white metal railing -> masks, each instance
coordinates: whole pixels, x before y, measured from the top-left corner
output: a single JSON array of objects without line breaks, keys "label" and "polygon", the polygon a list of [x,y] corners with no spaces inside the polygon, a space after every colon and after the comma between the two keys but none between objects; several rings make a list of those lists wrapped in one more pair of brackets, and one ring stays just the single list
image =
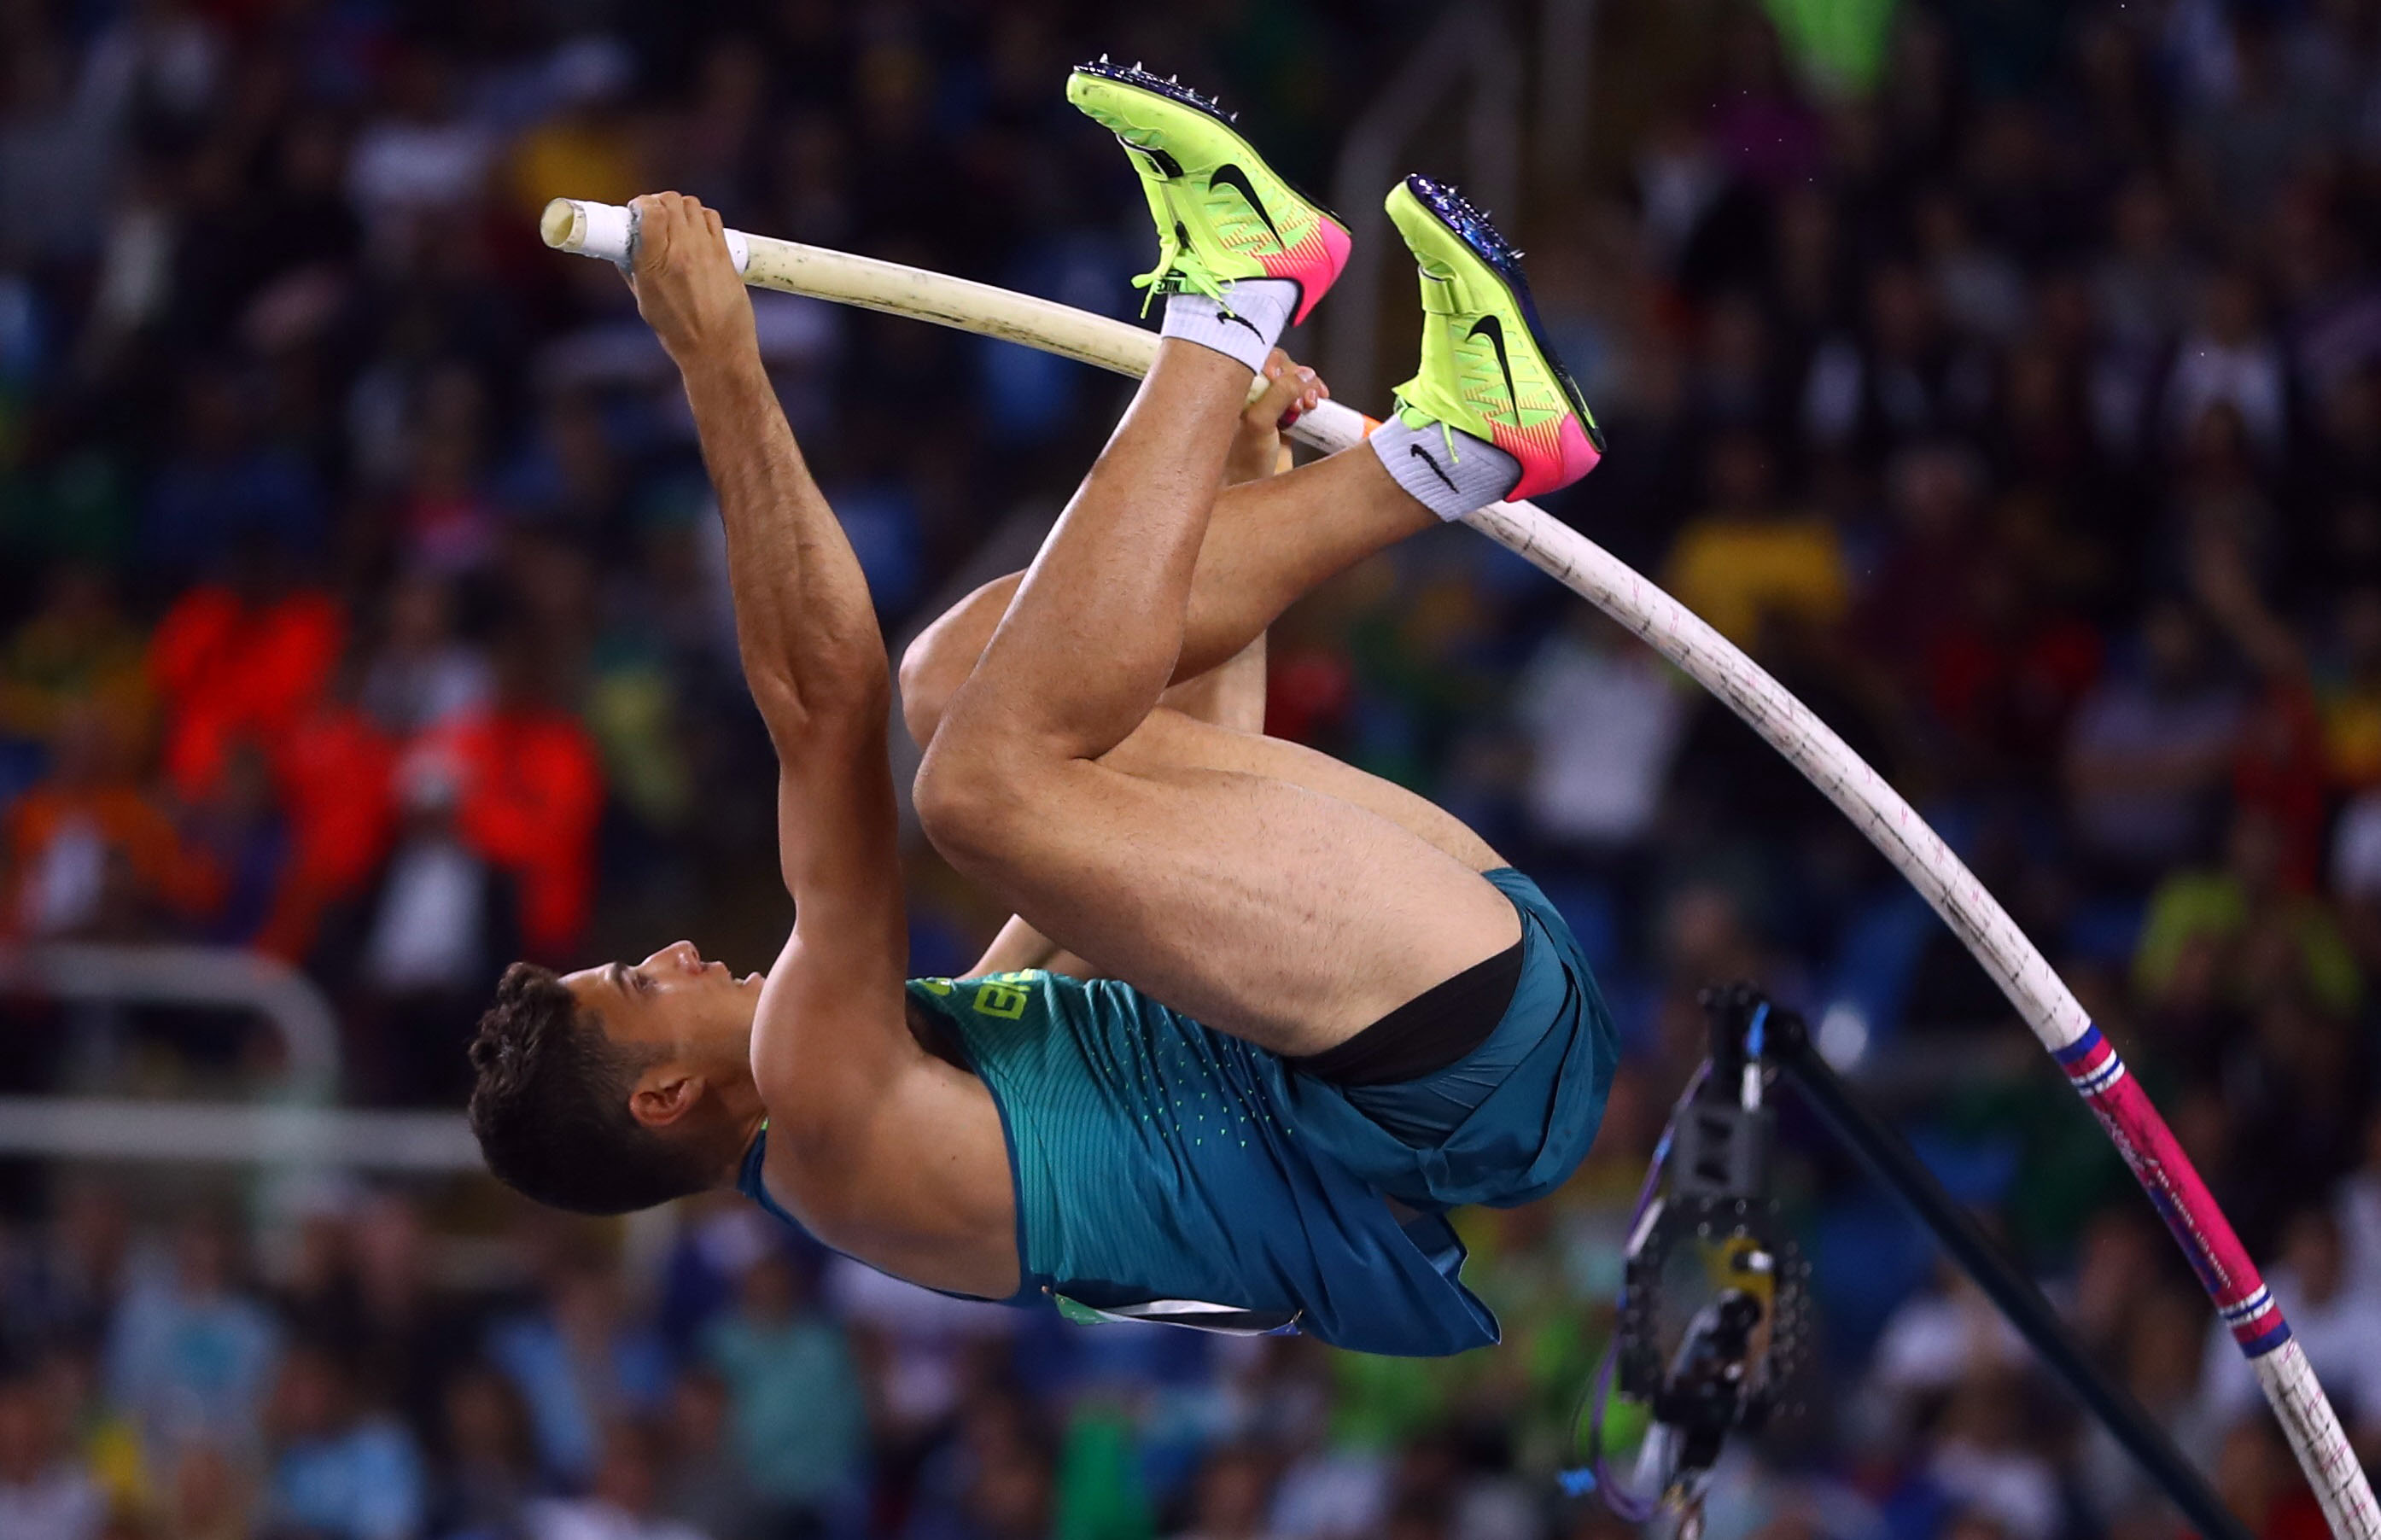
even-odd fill
[{"label": "white metal railing", "polygon": [[0,1096],[0,1155],[44,1159],[349,1167],[422,1172],[470,1169],[480,1161],[465,1118],[454,1112],[359,1111],[330,1106],[339,1089],[342,1056],[336,1018],[323,992],[300,972],[271,958],[242,950],[183,945],[61,944],[0,947],[0,991],[91,1004],[160,1005],[252,1011],[274,1028],[284,1045],[285,1077],[257,1101],[200,1102],[88,1096]]},{"label": "white metal railing", "polygon": [[115,945],[62,943],[0,947],[0,990],[82,1002],[184,1006],[255,1011],[277,1031],[284,1045],[287,1080],[278,1089],[284,1100],[324,1101],[336,1094],[341,1067],[340,1039],[331,1004],[303,973],[276,959],[244,950],[186,945]]},{"label": "white metal railing", "polygon": [[453,1112],[379,1111],[235,1103],[199,1103],[94,1097],[0,1096],[0,1154],[46,1159],[351,1167],[400,1171],[438,1172],[475,1168],[480,1154],[463,1116]]}]

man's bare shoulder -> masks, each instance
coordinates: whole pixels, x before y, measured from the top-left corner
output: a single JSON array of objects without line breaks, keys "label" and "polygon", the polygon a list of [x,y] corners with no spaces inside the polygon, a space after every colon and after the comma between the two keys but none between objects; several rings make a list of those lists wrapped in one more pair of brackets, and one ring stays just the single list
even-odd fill
[{"label": "man's bare shoulder", "polygon": [[[762,1177],[771,1195],[824,1243],[900,1277],[957,1292],[1003,1299],[1015,1290],[1018,1273],[1013,1183],[998,1110],[986,1086],[913,1009],[904,990],[897,998],[849,1002],[843,1009],[903,1012],[914,1051],[897,1057],[881,1080],[855,1094],[848,1082],[831,1087],[805,1086],[799,1076],[780,1074],[761,1087],[771,1122]],[[800,1022],[795,1029],[849,1032],[859,1023],[830,1019]]]}]

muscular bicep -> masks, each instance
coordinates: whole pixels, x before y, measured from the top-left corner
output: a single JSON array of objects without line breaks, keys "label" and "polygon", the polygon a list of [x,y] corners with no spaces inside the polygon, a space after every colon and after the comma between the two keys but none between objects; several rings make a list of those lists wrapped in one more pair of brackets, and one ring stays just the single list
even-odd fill
[{"label": "muscular bicep", "polygon": [[778,1106],[798,1091],[806,1103],[819,1094],[853,1096],[882,1082],[915,1050],[902,1011],[907,931],[897,859],[897,825],[881,711],[872,724],[864,712],[835,722],[812,718],[797,731],[773,720],[779,749],[778,839],[781,871],[795,905],[794,929],[763,990],[752,1042],[753,1071],[774,1119],[810,1109]]},{"label": "muscular bicep", "polygon": [[752,1039],[753,1074],[771,1119],[767,1175],[771,1189],[827,1243],[905,1278],[962,1292],[1002,1298],[1016,1287],[1012,1188],[997,1109],[979,1079],[926,1053],[909,1029],[906,989],[907,930],[897,861],[897,823],[885,743],[887,702],[863,698],[859,710],[790,717],[780,702],[769,723],[779,754],[779,856],[786,885],[796,904],[794,930],[761,994]]},{"label": "muscular bicep", "polygon": [[765,713],[780,763],[776,830],[782,880],[796,904],[796,934],[862,946],[869,956],[854,960],[864,967],[882,950],[894,954],[884,976],[898,981],[906,944],[898,867],[898,824],[885,735],[890,691],[875,691],[826,711]]}]

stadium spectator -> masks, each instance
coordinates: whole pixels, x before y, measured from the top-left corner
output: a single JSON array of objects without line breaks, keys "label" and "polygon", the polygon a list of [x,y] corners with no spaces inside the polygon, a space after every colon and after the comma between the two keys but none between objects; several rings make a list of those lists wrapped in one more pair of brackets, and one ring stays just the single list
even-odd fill
[{"label": "stadium spectator", "polygon": [[1908,1425],[1912,1403],[1935,1403],[1957,1397],[1972,1375],[2012,1372],[2021,1363],[2022,1339],[1968,1277],[1946,1262],[1938,1265],[1931,1289],[1907,1299],[1886,1322],[1877,1342],[1870,1373],[1870,1389],[1896,1403],[1885,1425]]},{"label": "stadium spectator", "polygon": [[2081,704],[2071,723],[2063,764],[2070,814],[2082,856],[2099,863],[2107,879],[2129,887],[2200,855],[2209,843],[2217,798],[2240,727],[2243,705],[2236,690],[2221,677],[2204,623],[2183,603],[2168,599],[2153,603],[2140,625],[2138,654],[2122,661]]},{"label": "stadium spectator", "polygon": [[457,782],[453,825],[464,846],[516,885],[522,952],[534,959],[567,960],[574,956],[588,923],[593,898],[595,831],[604,794],[596,752],[585,727],[560,704],[554,664],[531,639],[516,637],[497,653],[497,691],[488,707],[424,737],[423,745],[446,757]]},{"label": "stadium spectator", "polygon": [[166,1540],[248,1540],[257,1533],[258,1503],[255,1480],[240,1457],[202,1435],[175,1442],[165,1450],[165,1492],[160,1507],[160,1531]]},{"label": "stadium spectator", "polygon": [[243,947],[256,942],[272,921],[287,889],[293,854],[292,834],[274,786],[263,747],[244,738],[230,747],[205,794],[183,811],[179,832],[193,862],[214,876],[214,888],[203,913],[192,917],[200,939]]},{"label": "stadium spectator", "polygon": [[401,46],[387,71],[381,110],[362,126],[352,151],[348,188],[372,246],[396,262],[423,251],[439,238],[436,221],[454,218],[481,194],[496,150],[487,125],[473,121],[461,108],[455,60],[446,50],[430,45]]},{"label": "stadium spectator", "polygon": [[253,943],[262,950],[298,962],[314,955],[326,917],[354,898],[386,856],[395,824],[397,746],[353,701],[353,670],[346,670],[274,739],[274,776],[289,826],[290,853],[270,917]]},{"label": "stadium spectator", "polygon": [[73,1351],[93,1351],[104,1341],[122,1297],[133,1229],[122,1193],[113,1186],[86,1178],[60,1182],[45,1223],[28,1228],[23,1243],[0,1253],[0,1341],[12,1351],[31,1358],[58,1347]]},{"label": "stadium spectator", "polygon": [[161,468],[149,494],[140,550],[146,562],[156,570],[186,574],[213,572],[246,549],[263,545],[295,556],[312,556],[324,543],[325,499],[309,464],[287,448],[264,443],[258,431],[250,385],[226,366],[196,371],[183,390],[179,451]]},{"label": "stadium spectator", "polygon": [[2235,816],[2226,841],[2224,865],[2216,869],[2178,872],[2153,893],[2135,964],[2137,985],[2146,996],[2164,993],[2183,950],[2202,942],[2232,950],[2236,962],[2227,971],[2244,991],[2256,984],[2237,962],[2241,948],[2261,935],[2275,936],[2282,976],[2275,982],[2284,987],[2303,989],[2325,1008],[2342,1015],[2351,1013],[2361,999],[2362,983],[2356,962],[2327,905],[2307,894],[2292,892],[2285,882],[2281,834],[2274,820],[2261,812],[2246,809]]},{"label": "stadium spectator", "polygon": [[546,1488],[538,1476],[536,1448],[527,1409],[510,1378],[476,1360],[458,1367],[443,1383],[435,1448],[439,1454],[428,1506],[430,1534],[457,1540],[516,1540],[526,1533],[527,1506]]},{"label": "stadium spectator", "polygon": [[352,1340],[360,1387],[368,1401],[400,1413],[412,1429],[428,1430],[436,1424],[442,1388],[451,1369],[470,1352],[469,1320],[433,1277],[434,1242],[419,1202],[402,1192],[387,1191],[365,1196],[350,1218],[349,1240],[355,1277],[357,1323]]},{"label": "stadium spectator", "polygon": [[1801,408],[1803,434],[1817,449],[1882,458],[1908,444],[1972,429],[1989,405],[1990,361],[1973,346],[1947,336],[1935,292],[1916,266],[1890,261],[1874,269],[1867,278],[1862,328],[1832,336],[1813,352]]},{"label": "stadium spectator", "polygon": [[272,1473],[265,1524],[276,1532],[304,1534],[330,1540],[411,1540],[421,1532],[425,1497],[419,1453],[406,1427],[390,1415],[360,1412],[352,1370],[335,1349],[299,1342],[282,1357],[266,1419]]},{"label": "stadium spectator", "polygon": [[400,581],[385,600],[378,641],[363,670],[359,703],[381,731],[399,739],[428,730],[482,707],[493,691],[493,674],[483,656],[456,635],[454,588],[428,571],[419,571]]},{"label": "stadium spectator", "polygon": [[2335,1228],[2347,1250],[2345,1288],[2353,1294],[2368,1300],[2381,1300],[2381,1114],[2368,1115],[2363,1132],[2362,1158],[2356,1169],[2340,1182],[2335,1204]]},{"label": "stadium spectator", "polygon": [[1034,1540],[1047,1532],[1053,1521],[1056,1496],[1054,1459],[1029,1407],[998,1392],[987,1392],[973,1401],[961,1418],[958,1436],[931,1466],[921,1473],[915,1501],[900,1532],[901,1540]]},{"label": "stadium spectator", "polygon": [[641,1421],[626,1420],[613,1424],[604,1436],[588,1496],[576,1499],[549,1498],[531,1503],[525,1517],[528,1540],[713,1540],[681,1522],[660,1516],[655,1510],[660,1442],[653,1431]]},{"label": "stadium spectator", "polygon": [[183,1220],[176,1230],[168,1265],[136,1275],[115,1316],[107,1348],[107,1386],[112,1401],[135,1421],[150,1448],[173,1448],[184,1438],[201,1436],[238,1448],[254,1438],[282,1344],[276,1317],[245,1287],[237,1255],[238,1241],[224,1219],[202,1213]]},{"label": "stadium spectator", "polygon": [[1666,587],[1730,640],[1746,646],[1759,640],[1764,624],[1780,616],[1827,627],[1841,618],[1849,603],[1850,584],[1838,531],[1822,519],[1790,512],[1779,506],[1772,452],[1751,433],[1738,432],[1723,437],[1710,453],[1710,506],[1681,531],[1667,568]]},{"label": "stadium spectator", "polygon": [[580,1253],[563,1258],[537,1308],[495,1323],[486,1344],[488,1359],[507,1377],[528,1410],[540,1469],[548,1481],[582,1489],[597,1470],[604,1429],[627,1419],[651,1416],[662,1412],[669,1387],[667,1360],[661,1343],[646,1327],[626,1315],[619,1279],[606,1259]]},{"label": "stadium spectator", "polygon": [[1542,837],[1575,848],[1587,856],[1626,857],[1653,837],[1668,771],[1684,732],[1688,705],[1676,677],[1645,650],[1630,646],[1624,632],[1584,608],[1543,643],[1520,677],[1516,703],[1531,744],[1530,773],[1524,796],[1531,825]]},{"label": "stadium spectator", "polygon": [[[2204,1325],[2197,1301],[2171,1287],[2155,1286],[2134,1297],[2113,1360],[2123,1384],[2199,1470],[2212,1470],[2224,1436],[2225,1418],[2201,1391]],[[2128,1515],[2161,1501],[2157,1491],[2106,1429],[2095,1424],[2086,1432],[2078,1472],[2082,1496],[2097,1522],[2113,1526]]]},{"label": "stadium spectator", "polygon": [[2226,1438],[2212,1479],[2226,1508],[2244,1519],[2259,1540],[2320,1540],[2329,1530],[2313,1494],[2293,1475],[2290,1456],[2277,1430],[2262,1418],[2236,1423]]},{"label": "stadium spectator", "polygon": [[843,1258],[828,1258],[820,1288],[834,1314],[845,1324],[863,1380],[872,1430],[872,1452],[878,1461],[906,1470],[943,1436],[972,1391],[997,1380],[1009,1363],[1020,1323],[1012,1312],[908,1287]]},{"label": "stadium spectator", "polygon": [[1265,1522],[1274,1474],[1272,1459],[1263,1448],[1235,1445],[1213,1450],[1203,1462],[1193,1483],[1188,1526],[1177,1534],[1176,1540],[1268,1540],[1271,1533]]},{"label": "stadium spectator", "polygon": [[406,442],[406,469],[390,510],[400,560],[431,573],[449,577],[480,569],[494,560],[498,538],[497,511],[485,490],[482,466],[488,387],[471,367],[447,363],[433,370],[418,387]]},{"label": "stadium spectator", "polygon": [[465,1047],[487,991],[522,945],[520,889],[512,873],[490,861],[461,828],[464,768],[444,741],[433,737],[417,743],[395,771],[398,822],[384,862],[358,886],[352,903],[323,911],[317,965],[344,981],[365,1048],[360,1079],[385,1097],[402,1102],[452,1101],[469,1086]]},{"label": "stadium spectator", "polygon": [[551,111],[527,127],[511,147],[506,170],[514,209],[519,216],[535,217],[557,187],[578,189],[574,196],[608,202],[624,202],[641,189],[642,145],[623,119],[624,96],[634,77],[635,62],[617,42],[597,36],[568,42],[545,62],[541,93],[551,97]]},{"label": "stadium spectator", "polygon": [[2216,273],[2202,286],[2195,330],[2182,337],[2162,412],[2167,432],[2181,443],[2207,435],[2210,420],[2222,421],[2218,409],[2228,409],[2247,440],[2263,456],[2279,451],[2286,430],[2284,362],[2277,344],[2265,326],[2258,287],[2252,276],[2236,269]]},{"label": "stadium spectator", "polygon": [[269,746],[299,720],[328,684],[344,643],[347,619],[331,594],[292,582],[282,557],[267,550],[245,554],[233,581],[191,587],[163,617],[150,646],[150,674],[165,708],[164,771],[172,789],[186,801],[201,799],[221,773],[226,757],[241,739]]},{"label": "stadium spectator", "polygon": [[195,923],[218,901],[221,875],[183,837],[160,802],[138,777],[138,748],[126,740],[126,728],[98,705],[72,711],[58,731],[50,773],[13,801],[6,821],[7,925],[24,935],[55,938],[129,939],[168,933],[176,918]]},{"label": "stadium spectator", "polygon": [[109,572],[81,564],[63,564],[50,576],[41,601],[0,646],[0,797],[12,798],[37,779],[45,766],[50,747],[71,714],[84,705],[97,706],[122,728],[137,734],[146,727],[150,705],[141,633],[123,611]]},{"label": "stadium spectator", "polygon": [[[2054,1540],[2064,1524],[2064,1502],[2056,1469],[2043,1452],[2039,1429],[2029,1423],[2017,1374],[1979,1363],[1969,1368],[1951,1390],[1924,1470],[1957,1509],[1979,1517],[2009,1540]],[[1953,1519],[1946,1533],[1959,1534],[1967,1521]]]},{"label": "stadium spectator", "polygon": [[106,1514],[105,1496],[90,1471],[73,1457],[57,1424],[51,1399],[37,1377],[19,1374],[0,1380],[0,1533],[14,1540],[95,1540]]},{"label": "stadium spectator", "polygon": [[736,1309],[714,1320],[703,1338],[702,1355],[727,1388],[731,1405],[729,1424],[746,1484],[769,1509],[763,1526],[779,1534],[823,1532],[830,1508],[851,1494],[861,1463],[866,1425],[861,1387],[841,1327],[816,1309],[813,1283],[781,1247],[772,1246],[749,1263],[739,1286]]},{"label": "stadium spectator", "polygon": [[768,1540],[788,1532],[778,1521],[785,1515],[759,1492],[747,1463],[749,1456],[735,1435],[729,1386],[715,1371],[697,1366],[680,1373],[671,1395],[665,1438],[668,1449],[667,1474],[658,1506],[661,1513],[714,1540]]}]

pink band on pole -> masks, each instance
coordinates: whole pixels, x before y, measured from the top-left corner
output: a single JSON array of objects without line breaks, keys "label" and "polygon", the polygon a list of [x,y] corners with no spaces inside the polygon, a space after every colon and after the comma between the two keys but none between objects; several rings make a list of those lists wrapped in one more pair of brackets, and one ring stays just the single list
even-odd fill
[{"label": "pink band on pole", "polygon": [[2244,1354],[2253,1359],[2272,1351],[2290,1338],[2290,1328],[2227,1220],[2161,1116],[2095,1024],[2076,1042],[2055,1055],[2071,1083],[2091,1108],[2176,1238]]}]

